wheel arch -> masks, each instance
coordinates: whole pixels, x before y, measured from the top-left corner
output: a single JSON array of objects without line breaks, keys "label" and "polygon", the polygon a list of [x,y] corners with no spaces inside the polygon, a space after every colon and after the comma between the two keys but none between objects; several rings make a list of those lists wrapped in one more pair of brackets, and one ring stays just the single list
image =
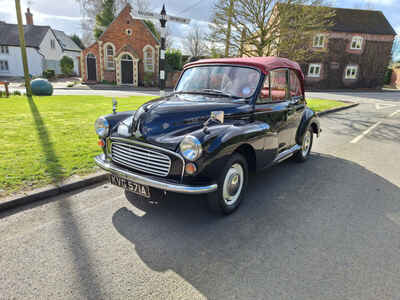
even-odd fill
[{"label": "wheel arch", "polygon": [[245,143],[236,148],[233,152],[234,153],[238,153],[242,155],[246,160],[250,171],[255,171],[256,169],[256,154],[254,148],[249,144]]}]

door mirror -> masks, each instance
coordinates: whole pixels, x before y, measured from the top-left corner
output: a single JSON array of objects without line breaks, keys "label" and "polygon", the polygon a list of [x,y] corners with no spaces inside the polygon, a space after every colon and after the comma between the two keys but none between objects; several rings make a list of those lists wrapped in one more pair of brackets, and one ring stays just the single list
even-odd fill
[{"label": "door mirror", "polygon": [[224,122],[224,111],[212,111],[211,114],[210,119],[214,121],[218,121],[221,124],[225,123]]}]

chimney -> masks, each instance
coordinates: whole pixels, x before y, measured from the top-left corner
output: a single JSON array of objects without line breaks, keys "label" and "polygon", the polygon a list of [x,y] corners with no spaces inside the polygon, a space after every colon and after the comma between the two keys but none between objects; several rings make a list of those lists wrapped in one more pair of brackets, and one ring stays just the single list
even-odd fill
[{"label": "chimney", "polygon": [[27,8],[27,12],[25,13],[26,19],[26,24],[29,25],[33,25],[33,16],[31,12],[30,13],[30,8]]}]

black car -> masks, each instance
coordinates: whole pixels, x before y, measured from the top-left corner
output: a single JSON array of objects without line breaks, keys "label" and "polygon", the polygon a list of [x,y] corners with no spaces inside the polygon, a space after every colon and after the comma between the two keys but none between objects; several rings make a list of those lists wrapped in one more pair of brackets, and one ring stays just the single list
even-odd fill
[{"label": "black car", "polygon": [[298,64],[286,59],[275,57],[258,57],[252,58],[218,59],[202,60],[186,65],[174,90],[170,95],[145,103],[137,111],[117,112],[98,118],[95,125],[103,153],[95,158],[97,165],[111,173],[110,178],[111,182],[143,197],[150,198],[155,195],[160,195],[159,191],[192,194],[207,194],[210,209],[226,214],[232,213],[240,204],[245,194],[249,171],[263,169],[291,157],[302,163],[308,158],[313,142],[313,134],[320,135],[320,125],[316,114],[307,107],[304,95],[304,76]]}]

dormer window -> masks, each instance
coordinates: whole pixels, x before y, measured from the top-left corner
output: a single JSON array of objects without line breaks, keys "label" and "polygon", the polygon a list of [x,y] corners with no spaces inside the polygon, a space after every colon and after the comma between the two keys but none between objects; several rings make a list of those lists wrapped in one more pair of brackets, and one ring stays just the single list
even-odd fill
[{"label": "dormer window", "polygon": [[352,38],[351,45],[350,49],[355,50],[361,50],[362,48],[363,38],[359,36],[355,36]]},{"label": "dormer window", "polygon": [[50,45],[51,49],[55,49],[55,40],[53,39],[50,40]]},{"label": "dormer window", "polygon": [[318,34],[314,36],[313,43],[313,47],[316,48],[324,48],[325,39],[325,35],[323,34]]}]

